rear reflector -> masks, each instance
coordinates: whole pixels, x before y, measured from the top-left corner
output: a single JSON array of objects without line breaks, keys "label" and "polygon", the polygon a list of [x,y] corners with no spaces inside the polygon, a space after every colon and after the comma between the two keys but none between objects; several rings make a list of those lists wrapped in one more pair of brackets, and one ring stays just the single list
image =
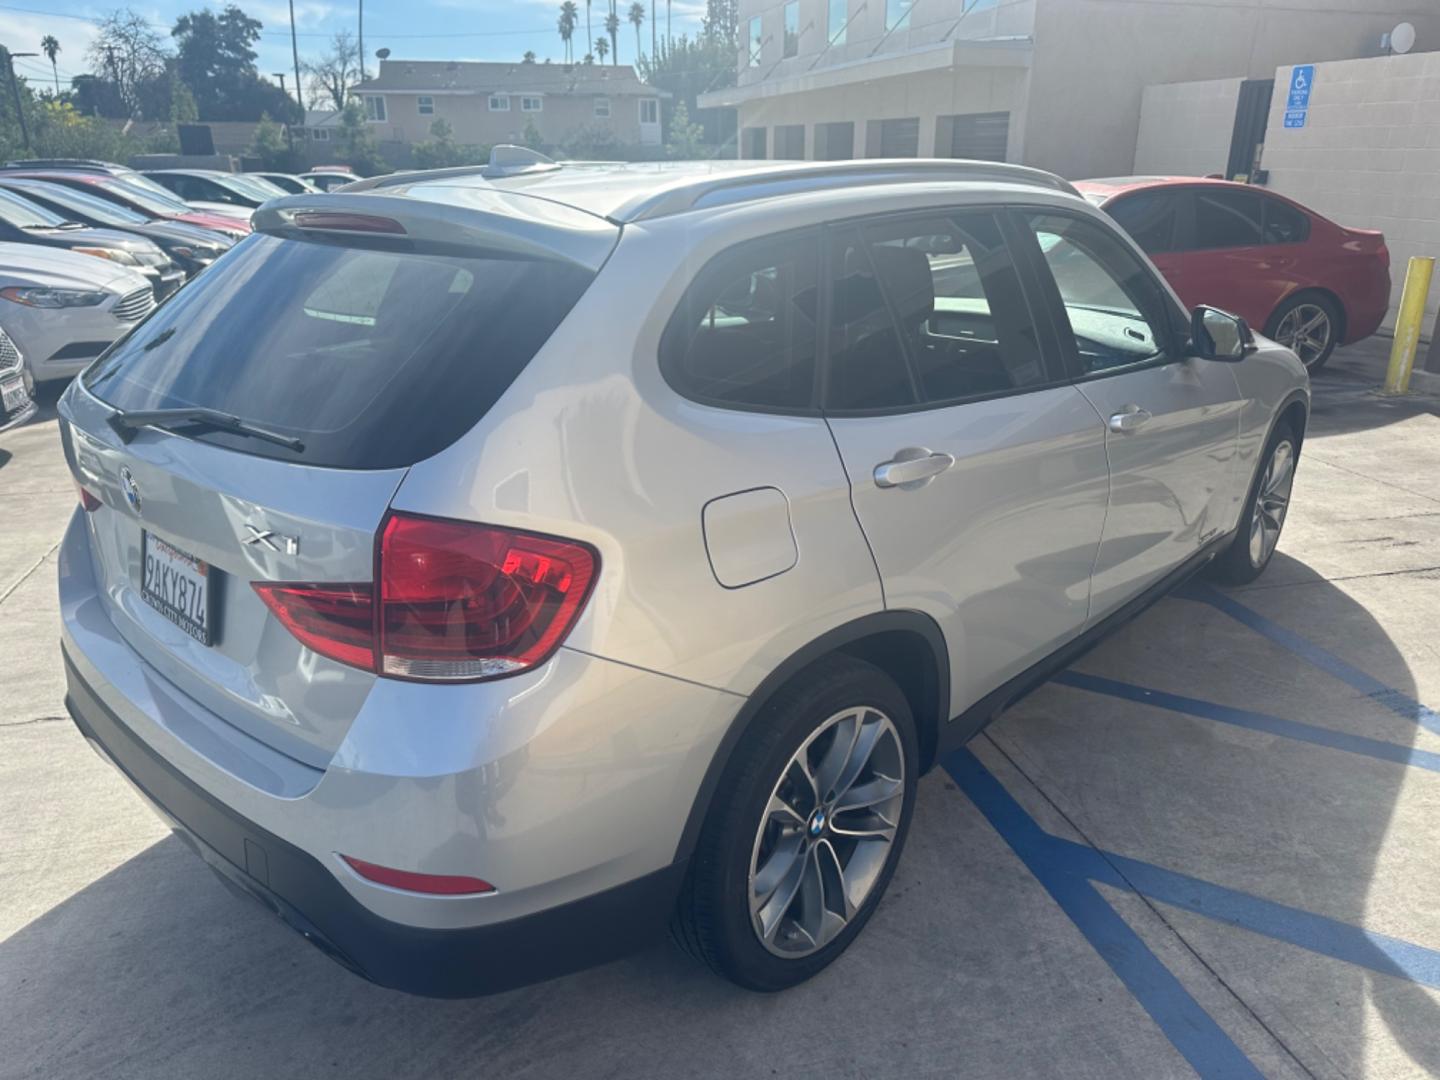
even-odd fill
[{"label": "rear reflector", "polygon": [[425,681],[475,681],[518,673],[545,662],[578,621],[598,571],[598,555],[587,545],[505,528],[392,513],[380,531],[378,560],[379,598],[370,584],[251,583],[253,588],[287,629],[308,648],[335,660],[386,675]]},{"label": "rear reflector", "polygon": [[76,487],[80,505],[85,513],[92,513],[100,508],[103,505],[100,499],[76,481]]},{"label": "rear reflector", "polygon": [[380,216],[330,211],[297,211],[292,219],[298,228],[405,235],[407,231],[401,223],[393,219]]},{"label": "rear reflector", "polygon": [[361,876],[372,882],[407,891],[435,895],[469,895],[495,892],[494,886],[478,878],[466,876],[424,874],[394,869],[363,861],[343,854],[344,861]]}]

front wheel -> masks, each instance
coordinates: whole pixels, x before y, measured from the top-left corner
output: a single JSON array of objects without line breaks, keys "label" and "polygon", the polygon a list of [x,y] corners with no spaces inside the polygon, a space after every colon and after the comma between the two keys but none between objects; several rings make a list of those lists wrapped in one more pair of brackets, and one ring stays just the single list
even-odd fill
[{"label": "front wheel", "polygon": [[1309,372],[1317,371],[1328,361],[1338,342],[1340,312],[1332,300],[1317,294],[1302,294],[1288,300],[1277,309],[1267,324],[1266,335],[1295,353]]},{"label": "front wheel", "polygon": [[820,662],[799,681],[781,690],[756,720],[751,737],[737,751],[699,841],[674,924],[679,944],[733,982],[753,990],[776,991],[808,979],[832,962],[854,940],[879,903],[901,853],[913,808],[918,769],[916,728],[904,695],[884,673],[861,660],[835,656]]},{"label": "front wheel", "polygon": [[1267,567],[1276,549],[1290,504],[1297,458],[1298,436],[1287,421],[1279,424],[1267,443],[1261,465],[1253,482],[1234,540],[1212,564],[1212,576],[1228,584],[1245,584],[1256,579]]}]

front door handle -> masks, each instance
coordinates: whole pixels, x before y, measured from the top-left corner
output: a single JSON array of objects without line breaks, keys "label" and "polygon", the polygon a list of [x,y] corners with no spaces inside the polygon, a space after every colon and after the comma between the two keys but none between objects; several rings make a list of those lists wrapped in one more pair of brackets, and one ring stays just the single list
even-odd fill
[{"label": "front door handle", "polygon": [[955,460],[953,456],[947,453],[930,451],[924,448],[907,448],[898,452],[894,458],[876,466],[873,473],[877,487],[909,489],[922,486],[929,481],[952,466]]},{"label": "front door handle", "polygon": [[1152,413],[1136,405],[1131,404],[1126,406],[1109,418],[1108,425],[1110,431],[1122,434],[1132,434],[1137,431],[1152,418]]}]

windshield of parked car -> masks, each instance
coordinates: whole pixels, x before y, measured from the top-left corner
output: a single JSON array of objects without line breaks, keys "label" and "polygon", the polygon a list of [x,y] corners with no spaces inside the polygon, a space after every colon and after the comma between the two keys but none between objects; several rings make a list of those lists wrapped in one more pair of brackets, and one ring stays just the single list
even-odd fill
[{"label": "windshield of parked car", "polygon": [[63,212],[71,212],[103,225],[125,225],[144,224],[149,219],[137,212],[95,196],[70,189],[60,185],[44,184],[34,188],[20,187],[13,189],[24,197],[40,200],[52,207],[60,207]]},{"label": "windshield of parked car", "polygon": [[0,220],[13,227],[21,229],[47,229],[60,227],[66,223],[67,219],[43,207],[8,190],[0,190]]},{"label": "windshield of parked car", "polygon": [[227,178],[237,185],[259,197],[267,199],[284,196],[290,194],[285,189],[263,177],[247,174],[238,174]]},{"label": "windshield of parked car", "polygon": [[137,172],[127,172],[116,178],[131,188],[141,190],[162,201],[178,202],[181,206],[185,205],[174,194],[162,185],[141,173]]},{"label": "windshield of parked car", "polygon": [[148,186],[143,188],[126,180],[112,179],[104,179],[99,181],[97,186],[111,192],[155,216],[165,217],[192,212],[190,207],[166,191],[163,198],[154,194]]},{"label": "windshield of parked car", "polygon": [[245,240],[163,306],[83,377],[87,388],[121,411],[203,407],[243,417],[250,423],[302,441],[303,451],[212,429],[194,436],[244,452],[341,468],[405,467],[447,446],[482,417],[569,312],[594,275],[569,263],[479,252],[466,256],[364,248],[320,240],[282,239],[257,232]]}]

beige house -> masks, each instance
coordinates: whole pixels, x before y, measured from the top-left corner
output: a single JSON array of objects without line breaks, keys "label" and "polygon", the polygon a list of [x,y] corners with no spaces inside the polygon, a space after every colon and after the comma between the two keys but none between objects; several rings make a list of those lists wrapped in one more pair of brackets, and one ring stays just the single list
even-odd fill
[{"label": "beige house", "polygon": [[450,123],[455,141],[464,144],[489,145],[521,141],[530,122],[546,143],[560,144],[583,130],[608,132],[625,145],[653,145],[661,142],[660,99],[667,95],[641,82],[632,67],[623,65],[385,60],[381,60],[379,73],[353,89],[380,141],[412,145],[430,138],[432,124],[440,118]]},{"label": "beige house", "polygon": [[1440,40],[1440,11],[1428,0],[739,0],[741,45],[736,86],[700,96],[700,106],[738,108],[740,156],[813,159],[888,156],[974,157],[1024,162],[1077,178],[1130,173],[1134,163],[1143,92],[1148,85],[1202,79],[1271,78],[1279,65],[1379,55],[1382,35],[1403,19],[1414,23],[1422,42]]}]

